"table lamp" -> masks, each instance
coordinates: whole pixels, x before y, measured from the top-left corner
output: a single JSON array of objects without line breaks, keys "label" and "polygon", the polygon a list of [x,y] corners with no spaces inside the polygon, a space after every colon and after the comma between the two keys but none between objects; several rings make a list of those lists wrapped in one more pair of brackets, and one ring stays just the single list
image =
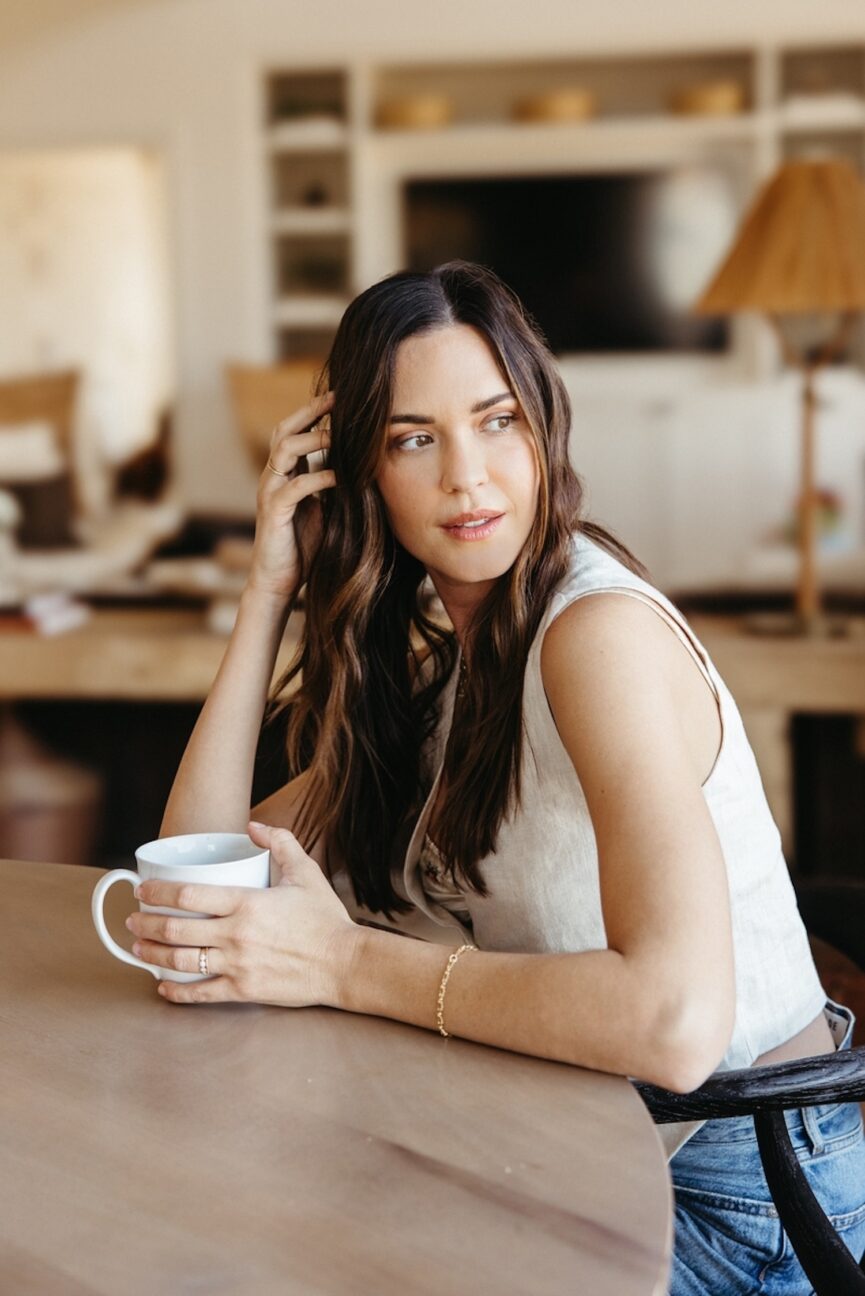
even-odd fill
[{"label": "table lamp", "polygon": [[[815,558],[816,529],[819,497],[815,484],[815,380],[818,370],[843,351],[859,312],[865,308],[865,184],[851,163],[837,157],[787,161],[765,184],[742,221],[724,261],[692,310],[699,315],[727,315],[752,310],[766,315],[777,334],[785,361],[802,371],[801,484],[797,510],[799,563],[796,590],[796,615],[790,628],[808,634],[819,634],[827,628],[821,617]],[[828,313],[832,321],[820,342],[801,341]]]}]

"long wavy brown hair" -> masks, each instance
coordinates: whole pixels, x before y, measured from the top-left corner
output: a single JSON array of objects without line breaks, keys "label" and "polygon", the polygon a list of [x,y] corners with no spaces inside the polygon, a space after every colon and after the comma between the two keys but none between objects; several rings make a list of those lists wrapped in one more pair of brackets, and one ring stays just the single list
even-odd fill
[{"label": "long wavy brown hair", "polygon": [[[463,652],[469,667],[444,754],[445,803],[436,823],[436,838],[454,878],[483,895],[489,892],[479,863],[493,852],[502,821],[520,807],[523,677],[528,653],[550,598],[569,568],[572,533],[583,531],[641,576],[646,570],[612,534],[581,517],[582,487],[567,455],[572,412],[566,390],[541,333],[516,297],[490,269],[456,260],[427,273],[397,272],[366,290],[346,309],[317,389],[334,391],[329,457],[338,484],[321,495],[321,541],[307,571],[305,623],[296,656],[274,689],[271,716],[287,708],[287,746],[290,775],[308,771],[307,788],[295,831],[306,848],[324,833],[329,869],[338,860],[348,871],[358,903],[389,916],[412,908],[394,889],[392,877],[428,790],[422,766],[422,746],[440,723],[440,695],[455,667],[458,649],[454,631],[429,617],[423,605],[424,566],[394,539],[375,480],[384,458],[397,348],[409,337],[454,324],[470,325],[485,337],[529,425],[537,453],[540,481],[537,520],[519,557],[488,594],[469,625]],[[279,697],[299,675],[299,689],[284,701]]]}]

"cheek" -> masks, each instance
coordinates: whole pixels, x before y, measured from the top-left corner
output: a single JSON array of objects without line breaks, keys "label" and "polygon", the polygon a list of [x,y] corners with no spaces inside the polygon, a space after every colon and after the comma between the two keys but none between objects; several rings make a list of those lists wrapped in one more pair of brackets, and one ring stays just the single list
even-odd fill
[{"label": "cheek", "polygon": [[540,490],[540,471],[537,452],[533,442],[527,438],[512,445],[508,454],[502,465],[504,467],[514,495],[523,505],[531,504],[532,510],[536,512]]}]

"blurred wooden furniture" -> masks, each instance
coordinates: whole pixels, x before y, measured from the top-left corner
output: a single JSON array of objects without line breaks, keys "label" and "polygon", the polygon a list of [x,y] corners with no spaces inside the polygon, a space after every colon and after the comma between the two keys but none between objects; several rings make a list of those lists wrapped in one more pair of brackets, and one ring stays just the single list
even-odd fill
[{"label": "blurred wooden furniture", "polygon": [[[94,612],[90,621],[80,628],[52,638],[26,632],[0,632],[0,699],[14,700],[47,698],[158,701],[202,701],[207,695],[225,651],[228,639],[207,629],[204,610],[144,609]],[[296,614],[289,624],[276,669],[281,670],[292,654],[298,627]]]},{"label": "blurred wooden furniture", "polygon": [[80,763],[62,758],[49,747],[39,742],[17,721],[12,706],[0,703],[0,853],[30,860],[58,860],[81,865],[93,863],[104,792],[104,782],[97,772]]},{"label": "blurred wooden furniture", "polygon": [[80,380],[78,371],[70,370],[55,373],[11,379],[0,379],[0,428],[7,425],[16,425],[38,420],[51,423],[55,427],[59,449],[67,456],[71,455],[75,402]]},{"label": "blurred wooden furniture", "polygon": [[316,377],[323,362],[313,359],[296,359],[274,366],[226,365],[226,374],[237,427],[258,471],[264,468],[269,452],[271,435],[276,425],[311,400]]},{"label": "blurred wooden furniture", "polygon": [[865,617],[849,617],[849,634],[842,639],[757,634],[744,629],[740,617],[693,614],[688,620],[708,651],[738,705],[759,766],[766,794],[788,858],[795,854],[793,822],[793,777],[790,737],[790,720],[795,713],[829,713],[865,716]]},{"label": "blurred wooden furniture", "polygon": [[[73,519],[83,512],[83,499],[74,450],[74,429],[75,407],[80,381],[79,371],[68,370],[0,380],[0,438],[14,440],[9,447],[15,466],[14,478],[5,484],[17,495],[24,512],[19,538],[27,537],[31,543],[53,546],[70,542]],[[35,426],[42,425],[44,441],[34,463],[30,457],[36,452],[31,440]],[[50,467],[43,462],[47,453]]]},{"label": "blurred wooden furniture", "polygon": [[765,635],[747,631],[738,617],[693,614],[688,621],[707,649],[741,710],[772,708],[788,711],[865,713],[865,617],[849,617],[849,634],[844,637],[815,640],[804,636]]},{"label": "blurred wooden furniture", "polygon": [[[5,1151],[0,1166],[0,1283],[4,1290],[131,1296],[140,1292],[219,1291],[225,1296],[375,1293],[413,1296],[439,1291],[484,1296],[556,1296],[571,1289],[606,1296],[661,1296],[666,1289],[672,1230],[672,1192],[660,1139],[635,1091],[626,1079],[514,1054],[380,1019],[315,1007],[293,1012],[254,1004],[180,1008],[158,998],[152,978],[113,959],[97,941],[88,909],[96,870],[5,861],[0,864],[0,992],[5,1020],[0,1079]],[[115,932],[133,903],[130,890],[115,887],[105,914]]]}]

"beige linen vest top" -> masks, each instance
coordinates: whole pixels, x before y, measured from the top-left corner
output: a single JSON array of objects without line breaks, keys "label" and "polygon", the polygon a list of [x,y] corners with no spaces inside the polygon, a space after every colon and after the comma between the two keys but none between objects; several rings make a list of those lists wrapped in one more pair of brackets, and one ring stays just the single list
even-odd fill
[{"label": "beige linen vest top", "polygon": [[[705,651],[674,604],[582,533],[573,536],[570,569],[552,598],[528,654],[523,697],[524,739],[521,811],[501,826],[496,851],[480,863],[490,894],[462,893],[432,865],[426,829],[441,774],[441,764],[453,715],[457,668],[440,697],[441,722],[422,757],[429,793],[408,846],[396,887],[416,908],[393,927],[448,944],[470,939],[482,950],[533,952],[579,952],[606,947],[595,837],[585,798],[570,758],[558,734],[542,684],[540,661],[544,631],[566,607],[581,597],[605,591],[637,596],[662,617],[693,657],[715,695],[722,726],[722,745],[702,789],[721,843],[729,883],[736,976],[736,1016],[732,1038],[719,1070],[740,1068],[797,1033],[823,1010],[827,998],[817,975],[774,823],[736,704]],[[669,1156],[699,1127],[700,1121],[658,1127]],[[387,926],[381,915],[367,915]]]}]

